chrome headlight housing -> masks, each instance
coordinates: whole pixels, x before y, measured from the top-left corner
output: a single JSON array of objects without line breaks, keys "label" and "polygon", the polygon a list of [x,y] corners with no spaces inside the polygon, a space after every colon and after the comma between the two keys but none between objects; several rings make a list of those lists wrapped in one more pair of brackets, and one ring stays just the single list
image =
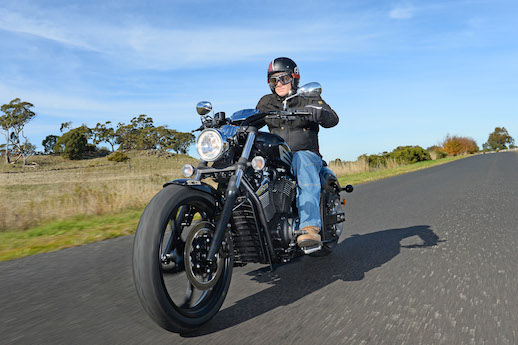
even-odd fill
[{"label": "chrome headlight housing", "polygon": [[201,159],[205,161],[210,162],[218,160],[222,155],[228,148],[228,143],[226,140],[226,136],[223,136],[218,130],[214,129],[206,129],[201,132],[198,138],[196,144],[197,151]]}]

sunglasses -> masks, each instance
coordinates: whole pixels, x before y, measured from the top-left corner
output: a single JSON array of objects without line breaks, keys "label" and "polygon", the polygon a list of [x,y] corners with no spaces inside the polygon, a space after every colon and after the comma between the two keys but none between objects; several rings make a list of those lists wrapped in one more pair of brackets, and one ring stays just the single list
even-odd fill
[{"label": "sunglasses", "polygon": [[291,82],[293,79],[292,75],[288,73],[277,76],[273,76],[269,78],[269,82],[272,86],[276,86],[279,81],[280,81],[282,85],[285,85]]}]

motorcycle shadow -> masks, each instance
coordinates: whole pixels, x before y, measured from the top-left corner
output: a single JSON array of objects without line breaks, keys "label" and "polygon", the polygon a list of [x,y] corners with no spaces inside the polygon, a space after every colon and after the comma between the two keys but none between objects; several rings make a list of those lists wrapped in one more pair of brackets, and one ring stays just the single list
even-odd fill
[{"label": "motorcycle shadow", "polygon": [[428,225],[420,225],[405,228],[391,229],[360,235],[353,235],[339,243],[331,254],[325,257],[311,257],[305,256],[297,259],[288,264],[276,266],[274,271],[270,272],[269,266],[246,273],[255,281],[272,285],[271,287],[238,301],[233,305],[222,310],[207,324],[192,333],[181,335],[185,337],[195,337],[214,333],[232,327],[284,305],[288,305],[338,280],[347,281],[355,281],[362,280],[367,272],[386,263],[399,254],[402,248],[425,248],[434,246],[443,241],[432,231]]}]

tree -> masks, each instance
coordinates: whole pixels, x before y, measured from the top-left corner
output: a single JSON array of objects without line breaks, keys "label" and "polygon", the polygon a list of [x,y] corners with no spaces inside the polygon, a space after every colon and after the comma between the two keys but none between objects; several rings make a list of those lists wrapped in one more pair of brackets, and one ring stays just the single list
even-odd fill
[{"label": "tree", "polygon": [[149,137],[154,133],[150,130],[154,127],[152,118],[144,114],[142,114],[132,119],[130,124],[119,123],[115,133],[117,137],[117,142],[122,150],[144,150],[155,149],[157,145],[153,145],[153,138]]},{"label": "tree", "polygon": [[72,123],[72,121],[70,121],[62,123],[60,128],[60,132],[62,132],[66,129],[69,129]]},{"label": "tree", "polygon": [[34,145],[30,144],[27,138],[24,134],[23,130],[26,124],[33,119],[37,115],[31,109],[34,105],[28,102],[21,102],[19,98],[15,98],[10,103],[2,105],[0,109],[6,115],[0,116],[0,125],[4,131],[6,142],[5,150],[6,162],[10,164],[9,153],[9,146],[11,145],[18,154],[18,159],[23,156],[25,165],[28,157],[34,153]]},{"label": "tree", "polygon": [[77,160],[82,158],[84,153],[88,151],[89,148],[86,134],[89,130],[86,126],[82,126],[71,130],[63,134],[57,141],[55,147],[55,152],[59,153],[63,156],[69,159]]},{"label": "tree", "polygon": [[27,141],[25,141],[20,147],[20,152],[23,152],[23,165],[26,165],[27,163],[28,158],[33,155],[36,151],[36,146]]},{"label": "tree", "polygon": [[505,127],[496,127],[494,131],[495,132],[490,133],[489,136],[486,147],[490,147],[494,150],[499,149],[505,149],[507,148],[506,144],[514,144],[515,140],[511,137]]},{"label": "tree", "polygon": [[192,133],[184,132],[176,132],[177,136],[176,145],[171,149],[177,153],[179,153],[186,154],[189,147],[191,145],[195,142],[195,137]]},{"label": "tree", "polygon": [[59,136],[53,135],[49,135],[42,141],[42,145],[44,148],[44,152],[49,154],[50,153],[54,153],[55,151],[54,147],[55,148],[57,141],[59,138]]},{"label": "tree", "polygon": [[105,124],[97,123],[96,127],[92,129],[93,135],[93,141],[95,145],[97,145],[102,142],[106,142],[110,144],[113,152],[114,150],[114,146],[117,142],[118,137],[114,129],[108,126],[111,124],[111,121],[107,121]]},{"label": "tree", "polygon": [[161,126],[155,127],[152,118],[144,114],[132,119],[130,124],[119,123],[114,134],[116,141],[119,145],[119,149],[124,150],[149,150],[172,151],[179,153],[186,153],[190,145],[194,143],[195,137],[190,133],[179,132],[166,126]]},{"label": "tree", "polygon": [[157,140],[157,149],[162,151],[166,151],[171,150],[177,153],[181,153],[185,154],[189,146],[194,143],[195,137],[193,134],[189,133],[179,132],[173,129],[169,129],[164,126],[155,127]]}]

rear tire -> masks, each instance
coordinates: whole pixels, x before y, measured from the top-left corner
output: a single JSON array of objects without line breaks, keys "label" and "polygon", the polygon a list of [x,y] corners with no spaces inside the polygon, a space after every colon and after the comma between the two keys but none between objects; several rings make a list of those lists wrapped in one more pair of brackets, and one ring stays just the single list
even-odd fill
[{"label": "rear tire", "polygon": [[335,226],[341,226],[341,223],[330,225],[325,224],[325,215],[329,214],[334,212],[334,210],[329,208],[327,205],[332,202],[335,198],[339,198],[336,194],[332,194],[324,190],[321,193],[320,203],[321,217],[321,232],[320,232],[322,244],[322,249],[317,252],[310,254],[311,256],[320,257],[329,255],[337,244],[340,237],[336,235]]},{"label": "rear tire", "polygon": [[[193,250],[186,241],[192,244],[194,235],[189,232],[193,231],[202,234],[207,242],[212,238],[217,210],[214,198],[207,193],[179,185],[169,185],[160,191],[149,203],[142,215],[135,236],[133,251],[133,276],[138,295],[145,310],[156,323],[163,328],[173,332],[182,333],[195,329],[208,321],[218,312],[227,294],[232,274],[233,260],[231,242],[227,240],[217,256],[218,276],[203,272],[200,274],[199,269],[194,268],[196,274],[192,273],[194,262],[201,265],[203,270],[203,261],[198,260],[203,256],[199,249],[195,254],[190,254]],[[191,283],[197,276],[203,284],[203,279],[216,283],[205,286]],[[185,257],[186,247],[191,249]],[[187,266],[184,261],[186,256],[189,260]],[[188,255],[196,255],[192,261]],[[202,286],[201,290],[194,286]]]}]

